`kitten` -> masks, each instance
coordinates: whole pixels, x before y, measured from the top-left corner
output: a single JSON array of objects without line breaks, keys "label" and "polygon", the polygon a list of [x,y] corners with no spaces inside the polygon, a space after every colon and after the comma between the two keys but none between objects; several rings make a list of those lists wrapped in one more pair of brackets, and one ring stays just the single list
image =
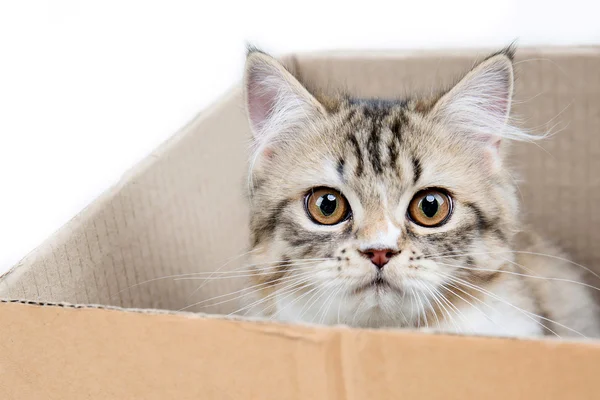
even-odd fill
[{"label": "kitten", "polygon": [[502,140],[529,140],[534,139],[508,123],[513,89],[513,48],[508,48],[483,60],[452,88],[432,98],[415,98],[393,101],[312,94],[274,58],[251,49],[246,62],[245,99],[253,137],[253,154],[249,172],[252,246],[245,313],[283,321],[349,325],[359,327],[395,327],[428,328],[446,332],[526,336],[532,335],[599,336],[598,310],[587,287],[581,285],[583,273],[555,249],[523,227],[514,183],[504,163]]}]

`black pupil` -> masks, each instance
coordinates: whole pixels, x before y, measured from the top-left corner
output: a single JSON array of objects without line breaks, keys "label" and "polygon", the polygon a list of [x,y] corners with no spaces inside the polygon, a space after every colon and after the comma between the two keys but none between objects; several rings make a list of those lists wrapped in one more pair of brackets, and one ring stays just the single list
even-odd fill
[{"label": "black pupil", "polygon": [[424,214],[429,218],[431,218],[435,216],[438,210],[439,206],[438,202],[435,196],[433,195],[428,195],[422,200],[421,207],[421,208]]},{"label": "black pupil", "polygon": [[331,194],[327,194],[320,197],[317,201],[317,205],[323,215],[327,217],[333,214],[337,208],[337,199],[335,195]]}]

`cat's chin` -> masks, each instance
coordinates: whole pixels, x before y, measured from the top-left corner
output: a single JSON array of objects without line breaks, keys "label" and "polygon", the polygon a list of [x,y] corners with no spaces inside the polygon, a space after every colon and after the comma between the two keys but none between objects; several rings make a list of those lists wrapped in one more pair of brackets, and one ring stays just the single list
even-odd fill
[{"label": "cat's chin", "polygon": [[362,318],[355,318],[353,317],[346,321],[349,326],[357,328],[403,328],[408,327],[408,322],[404,320],[398,315],[395,316],[386,311],[384,307],[377,305],[372,307],[361,315]]}]

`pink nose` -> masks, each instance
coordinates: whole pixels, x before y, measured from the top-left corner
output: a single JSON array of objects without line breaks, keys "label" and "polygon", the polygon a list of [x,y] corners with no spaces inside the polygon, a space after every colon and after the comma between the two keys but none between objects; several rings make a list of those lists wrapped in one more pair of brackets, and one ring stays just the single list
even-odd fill
[{"label": "pink nose", "polygon": [[392,257],[398,254],[396,251],[389,249],[369,249],[361,252],[365,257],[369,258],[374,265],[379,269],[382,269],[389,261]]}]

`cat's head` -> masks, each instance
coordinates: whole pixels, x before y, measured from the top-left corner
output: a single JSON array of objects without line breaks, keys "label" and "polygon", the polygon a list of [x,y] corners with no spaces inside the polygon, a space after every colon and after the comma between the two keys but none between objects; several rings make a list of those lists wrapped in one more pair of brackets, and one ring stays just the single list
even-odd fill
[{"label": "cat's head", "polygon": [[253,138],[253,152],[249,177],[250,191],[253,284],[249,289],[256,293],[254,310],[277,319],[349,324],[360,326],[417,326],[427,318],[443,318],[452,306],[439,299],[472,295],[467,283],[478,285],[495,280],[502,265],[511,262],[511,240],[517,228],[517,200],[514,183],[503,163],[502,139],[522,139],[527,137],[508,123],[513,87],[513,52],[507,49],[485,59],[464,76],[455,86],[435,97],[392,101],[355,99],[345,96],[322,98],[312,94],[276,60],[261,52],[253,51],[248,54],[245,78],[245,97]]}]

